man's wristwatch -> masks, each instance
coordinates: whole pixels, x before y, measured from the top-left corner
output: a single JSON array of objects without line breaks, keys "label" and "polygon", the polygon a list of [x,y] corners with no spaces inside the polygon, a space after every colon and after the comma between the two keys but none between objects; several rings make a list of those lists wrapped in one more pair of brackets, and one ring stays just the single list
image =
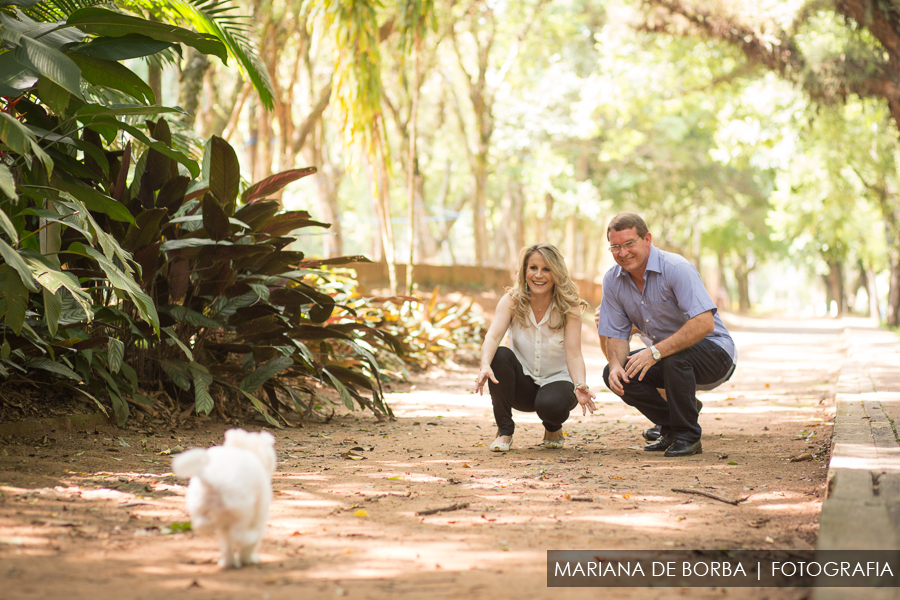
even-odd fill
[{"label": "man's wristwatch", "polygon": [[651,345],[650,348],[654,360],[659,361],[661,358],[661,354],[657,348],[656,349],[655,345]]}]

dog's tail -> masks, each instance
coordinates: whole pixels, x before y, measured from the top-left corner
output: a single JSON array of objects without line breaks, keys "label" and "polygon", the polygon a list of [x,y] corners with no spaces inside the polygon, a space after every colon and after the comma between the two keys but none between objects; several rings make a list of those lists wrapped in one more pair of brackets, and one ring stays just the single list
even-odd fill
[{"label": "dog's tail", "polygon": [[188,477],[199,476],[208,463],[209,459],[206,449],[198,448],[179,453],[172,459],[172,466],[174,474],[181,477]]}]

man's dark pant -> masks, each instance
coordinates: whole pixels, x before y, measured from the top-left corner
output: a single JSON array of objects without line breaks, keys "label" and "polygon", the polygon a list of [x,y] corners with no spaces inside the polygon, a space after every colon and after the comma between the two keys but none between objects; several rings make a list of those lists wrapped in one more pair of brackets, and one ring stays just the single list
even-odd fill
[{"label": "man's dark pant", "polygon": [[554,432],[559,430],[568,418],[571,411],[578,403],[573,384],[568,381],[559,381],[539,386],[525,373],[521,364],[511,349],[501,346],[497,350],[491,364],[491,368],[500,384],[488,380],[488,386],[492,401],[494,415],[498,428],[498,436],[513,435],[515,428],[515,424],[512,418],[512,409],[527,412],[536,412],[547,431]]},{"label": "man's dark pant", "polygon": [[[723,348],[706,338],[693,346],[673,355],[665,357],[648,369],[642,380],[633,377],[630,382],[623,382],[624,391],[623,402],[636,408],[653,423],[661,426],[661,435],[683,440],[692,443],[700,439],[702,431],[699,425],[695,394],[697,385],[713,383],[725,377],[732,365],[732,359]],[[609,364],[603,374],[604,381],[609,388]],[[666,389],[666,401],[659,392],[658,388]]]}]

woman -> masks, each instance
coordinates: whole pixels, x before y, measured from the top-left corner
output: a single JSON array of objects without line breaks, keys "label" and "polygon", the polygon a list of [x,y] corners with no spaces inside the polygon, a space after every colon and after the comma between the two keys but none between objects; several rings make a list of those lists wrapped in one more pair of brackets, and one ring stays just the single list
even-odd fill
[{"label": "woman", "polygon": [[[545,428],[544,445],[549,448],[561,448],[564,443],[562,424],[576,404],[581,404],[584,415],[595,410],[592,393],[585,382],[585,367],[581,349],[581,313],[587,303],[579,298],[577,287],[570,277],[562,255],[553,245],[540,243],[525,248],[521,251],[516,283],[501,298],[481,349],[481,366],[474,391],[483,395],[483,386],[487,381],[498,428],[497,437],[490,447],[491,451],[505,452],[510,449],[515,426],[512,417],[512,409],[527,412],[537,412]],[[510,341],[509,348],[499,346],[508,330]]]}]

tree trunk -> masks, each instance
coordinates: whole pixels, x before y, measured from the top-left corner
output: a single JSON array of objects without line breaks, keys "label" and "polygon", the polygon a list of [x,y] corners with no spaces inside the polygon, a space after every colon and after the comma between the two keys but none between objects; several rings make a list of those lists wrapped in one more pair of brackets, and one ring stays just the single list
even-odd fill
[{"label": "tree trunk", "polygon": [[398,284],[395,265],[394,240],[391,217],[388,187],[388,180],[385,159],[380,147],[376,152],[376,163],[371,165],[372,171],[373,201],[379,225],[382,255],[387,264],[391,294],[397,294]]},{"label": "tree trunk", "polygon": [[749,292],[749,269],[746,257],[740,255],[736,260],[734,265],[735,279],[737,284],[739,301],[739,313],[744,314],[749,313],[751,306]]},{"label": "tree trunk", "polygon": [[207,55],[201,53],[192,47],[187,47],[183,66],[180,74],[179,105],[188,113],[183,116],[183,122],[191,128],[195,124],[205,74],[210,65]]},{"label": "tree trunk", "polygon": [[539,223],[538,239],[533,242],[545,242],[549,239],[553,213],[554,197],[550,192],[546,192],[544,197],[545,209],[543,218]]},{"label": "tree trunk", "polygon": [[418,232],[416,226],[416,194],[417,188],[416,183],[419,176],[417,149],[417,122],[421,80],[421,40],[417,40],[416,46],[414,50],[414,73],[412,95],[412,102],[409,123],[408,161],[407,168],[409,240],[409,252],[406,270],[406,287],[408,296],[414,294],[414,274],[415,254]]},{"label": "tree trunk", "polygon": [[890,252],[890,281],[887,306],[886,323],[889,327],[896,327],[900,326],[900,260],[898,260],[897,251]]},{"label": "tree trunk", "polygon": [[841,317],[845,314],[846,304],[846,299],[844,291],[842,266],[839,260],[828,258],[827,263],[830,271],[826,277],[826,284],[829,290],[829,311],[831,301],[834,301],[837,312],[837,317]]},{"label": "tree trunk", "polygon": [[875,318],[877,322],[881,322],[880,308],[879,306],[876,281],[876,273],[870,268],[864,268],[863,274],[864,273],[866,288],[868,299],[868,316]]},{"label": "tree trunk", "polygon": [[563,254],[569,270],[570,276],[574,276],[576,268],[583,268],[583,264],[579,264],[576,253],[577,233],[577,224],[578,220],[576,214],[571,214],[566,219],[564,246]]}]

